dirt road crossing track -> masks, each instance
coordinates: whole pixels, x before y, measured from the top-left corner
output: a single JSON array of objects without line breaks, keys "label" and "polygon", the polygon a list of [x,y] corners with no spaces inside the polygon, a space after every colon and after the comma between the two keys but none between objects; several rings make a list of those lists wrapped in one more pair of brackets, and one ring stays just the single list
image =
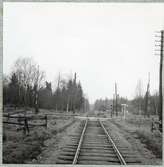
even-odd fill
[{"label": "dirt road crossing track", "polygon": [[131,150],[126,147],[120,145],[112,139],[109,133],[106,129],[103,123],[99,120],[94,121],[86,120],[87,121],[83,121],[78,130],[75,134],[71,135],[71,143],[67,144],[62,150],[58,158],[57,164],[79,164],[106,165],[118,165],[123,164],[121,165],[132,164],[139,164],[141,163],[136,154]]}]

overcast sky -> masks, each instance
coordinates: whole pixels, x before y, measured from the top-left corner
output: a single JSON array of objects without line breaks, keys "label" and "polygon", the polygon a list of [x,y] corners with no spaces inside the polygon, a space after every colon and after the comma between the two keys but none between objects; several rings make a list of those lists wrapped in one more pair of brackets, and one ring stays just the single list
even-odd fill
[{"label": "overcast sky", "polygon": [[19,57],[33,57],[34,59],[46,73],[47,81],[54,81],[59,72],[64,75],[77,72],[77,76],[80,81],[85,92],[89,98],[90,102],[93,103],[95,99],[99,98],[112,97],[114,92],[114,83],[117,82],[119,95],[124,97],[133,98],[135,93],[135,89],[138,79],[143,80],[143,87],[145,91],[148,78],[148,72],[150,72],[150,88],[152,92],[158,89],[159,56],[154,56],[155,32],[164,28],[164,4],[162,3],[114,3],[4,3],[3,29],[4,33],[3,53],[4,73],[9,74],[14,61]]}]

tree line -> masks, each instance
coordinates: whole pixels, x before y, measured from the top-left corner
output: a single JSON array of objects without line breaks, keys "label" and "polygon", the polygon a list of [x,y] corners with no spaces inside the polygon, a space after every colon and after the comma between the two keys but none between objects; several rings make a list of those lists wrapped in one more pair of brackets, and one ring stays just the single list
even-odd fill
[{"label": "tree line", "polygon": [[156,91],[151,94],[150,91],[150,75],[148,81],[146,89],[146,91],[143,90],[143,85],[141,80],[138,80],[137,83],[135,93],[135,97],[131,100],[130,107],[131,111],[136,114],[141,115],[141,114],[148,117],[151,115],[158,115],[159,113],[159,93],[160,92]]},{"label": "tree line", "polygon": [[[94,109],[100,111],[105,111],[109,110],[110,111],[115,110],[116,106],[116,104],[114,100],[112,99],[104,98],[106,99],[97,99],[94,104]],[[118,99],[117,109],[119,109],[117,110],[121,112],[121,104],[124,104],[128,102],[129,101],[125,98],[121,97]]]},{"label": "tree line", "polygon": [[[149,95],[149,99],[148,110],[145,110],[146,100],[146,98],[144,97],[135,97],[135,98],[131,100],[127,100],[127,99],[122,97],[118,99],[117,109],[119,113],[120,111],[121,113],[121,104],[127,104],[128,106],[127,108],[129,112],[134,113],[132,114],[143,115],[147,117],[149,117],[151,115],[158,115],[158,110],[159,96],[157,92],[152,95]],[[113,105],[113,99],[111,99],[105,98],[107,99],[97,99],[94,104],[94,109],[100,111],[108,111],[115,110],[116,106],[115,102]]]},{"label": "tree line", "polygon": [[81,110],[89,110],[89,102],[87,98],[85,98],[81,83],[76,79],[76,72],[73,78],[65,79],[61,79],[61,75],[58,79],[58,84],[54,91],[52,88],[52,83],[45,80],[45,72],[40,69],[39,65],[34,62],[32,58],[18,58],[14,64],[11,74],[3,77],[3,105],[11,105],[15,107],[34,107],[37,114],[39,112],[39,108],[43,108],[52,109],[63,111],[73,111],[73,112]]},{"label": "tree line", "polygon": [[[149,90],[150,84],[148,81],[146,92],[144,94],[142,83],[142,81],[138,79],[135,91],[135,95],[133,99],[131,100],[126,99],[128,98],[119,97],[118,95],[117,102],[117,111],[120,112],[121,112],[121,104],[127,104],[128,106],[127,108],[129,112],[139,115],[145,115],[143,116],[148,117],[151,115],[158,115],[159,113],[158,109],[159,105],[159,94],[157,91],[152,94],[151,94]],[[111,99],[105,98],[107,99],[97,99],[94,104],[94,108],[95,110],[104,111],[108,110],[113,111],[113,110],[116,111],[116,103],[115,99]]]},{"label": "tree line", "polygon": [[[149,96],[148,104],[147,105],[146,95],[147,97],[146,92],[144,96],[136,97],[130,101],[130,105],[129,107],[132,113],[133,112],[135,114],[140,115],[144,115],[146,118],[146,116],[149,117],[151,115],[156,115],[160,114],[158,112],[159,99],[159,95],[158,92],[155,92],[155,93],[151,95],[150,93]],[[146,108],[146,104],[148,108],[147,110]]]}]

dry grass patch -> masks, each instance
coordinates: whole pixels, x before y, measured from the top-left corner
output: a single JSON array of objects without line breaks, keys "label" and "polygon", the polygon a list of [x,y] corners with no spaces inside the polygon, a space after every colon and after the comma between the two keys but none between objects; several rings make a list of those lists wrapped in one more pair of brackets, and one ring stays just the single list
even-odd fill
[{"label": "dry grass patch", "polygon": [[50,133],[48,132],[43,128],[36,128],[38,129],[33,131],[27,136],[23,136],[22,134],[15,132],[7,132],[5,142],[4,140],[3,149],[3,163],[24,163],[25,160],[30,159],[34,159],[41,151],[41,149],[44,145],[44,141],[49,138],[50,138]]},{"label": "dry grass patch", "polygon": [[61,119],[51,119],[53,120],[49,120],[47,129],[44,127],[37,127],[30,129],[30,131],[29,135],[23,135],[23,131],[16,131],[16,128],[7,128],[10,126],[5,126],[3,130],[3,163],[8,164],[15,164],[26,163],[30,162],[35,159],[37,159],[37,157],[42,151],[46,147],[45,142],[46,140],[54,137],[54,136],[73,124],[75,120],[73,119],[59,120]]},{"label": "dry grass patch", "polygon": [[138,129],[137,131],[136,129],[136,132],[138,136],[142,143],[144,143],[148,149],[152,151],[157,158],[162,158],[162,136],[159,131],[154,131],[156,132],[152,133],[148,131]]}]

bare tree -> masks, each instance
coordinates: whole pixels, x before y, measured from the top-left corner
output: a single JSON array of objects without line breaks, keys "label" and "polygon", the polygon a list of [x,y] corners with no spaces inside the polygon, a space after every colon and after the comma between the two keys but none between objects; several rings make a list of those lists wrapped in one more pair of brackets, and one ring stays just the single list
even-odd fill
[{"label": "bare tree", "polygon": [[154,111],[155,111],[155,114],[158,115],[158,111],[159,99],[159,95],[158,91],[155,91],[151,97],[152,102]]},{"label": "bare tree", "polygon": [[27,98],[27,94],[29,89],[27,88],[33,88],[35,96],[35,107],[37,102],[37,107],[38,105],[38,91],[40,88],[43,82],[45,76],[44,72],[40,70],[39,65],[36,64],[32,58],[28,58],[28,57],[26,58],[21,58],[17,59],[14,65],[13,70],[17,76],[19,84],[19,97],[20,95],[20,90],[22,86],[24,89],[24,105],[27,106],[28,104]]},{"label": "bare tree", "polygon": [[149,117],[150,115],[149,111],[150,113],[149,109],[150,111],[149,107],[150,99],[150,72],[148,76],[148,81],[147,88],[145,96],[145,103],[144,116],[148,115],[146,116]]},{"label": "bare tree", "polygon": [[15,63],[13,69],[13,70],[17,76],[19,84],[19,99],[20,97],[20,88],[23,87],[25,91],[24,92],[23,98],[24,100],[24,105],[27,106],[27,89],[30,84],[33,88],[34,86],[34,76],[33,72],[34,74],[36,64],[34,62],[32,58],[18,58]]},{"label": "bare tree", "polygon": [[135,98],[137,101],[138,114],[140,115],[142,110],[142,106],[143,94],[143,86],[142,81],[140,78],[137,83],[137,85],[135,91]]},{"label": "bare tree", "polygon": [[34,83],[34,89],[35,99],[34,97],[35,101],[35,112],[38,113],[39,112],[38,97],[38,91],[41,87],[43,83],[45,77],[45,73],[44,72],[40,70],[39,65],[35,66],[33,73]]}]

